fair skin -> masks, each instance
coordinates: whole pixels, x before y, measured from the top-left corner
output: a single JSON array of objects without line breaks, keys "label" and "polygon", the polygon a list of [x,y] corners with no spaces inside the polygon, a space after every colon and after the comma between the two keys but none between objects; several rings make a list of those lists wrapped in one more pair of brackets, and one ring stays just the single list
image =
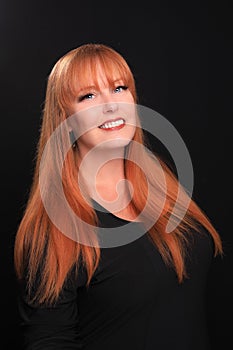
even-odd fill
[{"label": "fair skin", "polygon": [[131,221],[136,220],[135,215],[129,205],[130,197],[129,189],[125,181],[124,166],[124,156],[125,148],[133,138],[136,124],[134,99],[131,93],[122,80],[117,77],[114,80],[114,86],[110,86],[101,67],[99,65],[97,78],[98,86],[94,86],[92,82],[84,90],[80,91],[72,107],[72,111],[76,119],[72,126],[73,131],[78,130],[75,134],[80,136],[77,141],[78,147],[76,153],[81,174],[85,174],[85,183],[88,189],[90,196],[115,215],[121,218]]}]

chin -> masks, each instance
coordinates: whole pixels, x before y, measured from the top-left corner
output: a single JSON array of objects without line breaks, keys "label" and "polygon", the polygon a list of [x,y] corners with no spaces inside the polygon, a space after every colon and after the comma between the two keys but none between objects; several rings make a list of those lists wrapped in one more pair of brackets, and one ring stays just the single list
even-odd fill
[{"label": "chin", "polygon": [[127,138],[118,137],[116,138],[104,141],[100,144],[97,146],[104,150],[105,149],[118,149],[126,147],[132,140],[133,139],[129,138],[131,139]]}]

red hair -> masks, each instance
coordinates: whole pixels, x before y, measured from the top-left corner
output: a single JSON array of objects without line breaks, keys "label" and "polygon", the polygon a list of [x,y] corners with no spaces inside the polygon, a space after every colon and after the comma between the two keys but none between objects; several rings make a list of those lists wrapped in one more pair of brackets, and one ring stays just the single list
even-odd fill
[{"label": "red hair", "polygon": [[[35,170],[30,193],[23,217],[18,228],[15,243],[15,268],[18,277],[27,279],[29,294],[40,273],[38,287],[32,298],[32,301],[53,303],[57,299],[68,274],[75,265],[77,269],[81,263],[86,269],[88,277],[88,286],[100,260],[100,249],[96,235],[90,237],[89,244],[82,244],[64,235],[51,221],[44,207],[39,186],[39,178],[40,164],[46,143],[56,128],[69,116],[71,104],[76,96],[78,90],[87,84],[91,77],[97,82],[96,62],[100,63],[106,74],[107,81],[111,84],[113,75],[118,75],[128,87],[137,103],[137,98],[134,78],[128,65],[121,55],[111,48],[101,44],[87,44],[71,51],[58,60],[51,72],[48,81],[40,137],[38,144]],[[152,194],[152,198],[145,213],[145,220],[154,218],[156,210],[159,210],[159,199],[163,193],[166,199],[164,208],[157,221],[150,229],[148,233],[152,241],[157,247],[166,264],[173,266],[177,274],[178,280],[182,281],[186,274],[184,260],[187,235],[199,231],[201,226],[205,228],[213,238],[215,249],[215,255],[222,253],[222,246],[220,236],[206,215],[192,198],[189,198],[189,205],[179,225],[170,233],[166,234],[166,226],[172,215],[172,210],[177,198],[177,192],[180,185],[175,175],[162,159],[157,155],[164,172],[166,181],[166,189],[162,185],[156,176],[157,165],[152,154],[142,150],[140,154],[135,150],[134,142],[126,147],[130,160],[125,159],[125,175],[132,185],[134,190],[131,205],[135,213],[140,213],[144,208],[147,198],[148,180],[154,190]],[[74,211],[81,219],[94,227],[98,225],[97,215],[94,210],[83,197],[77,182],[78,170],[74,155],[74,151],[70,149],[65,158],[62,175],[62,183],[67,200]],[[57,142],[56,154],[49,155],[45,166],[45,170],[51,179],[62,157],[63,148],[61,143]],[[144,136],[141,128],[137,126],[133,140],[143,145],[145,144]],[[51,187],[47,195],[56,203],[56,186],[51,182]],[[81,225],[77,228],[79,237],[85,239],[89,235]],[[60,209],[60,215],[64,215],[63,220],[70,224],[69,218]],[[139,158],[142,165],[140,169],[133,161]],[[185,206],[180,198],[180,208]],[[188,195],[184,189],[183,194],[185,199]]]}]

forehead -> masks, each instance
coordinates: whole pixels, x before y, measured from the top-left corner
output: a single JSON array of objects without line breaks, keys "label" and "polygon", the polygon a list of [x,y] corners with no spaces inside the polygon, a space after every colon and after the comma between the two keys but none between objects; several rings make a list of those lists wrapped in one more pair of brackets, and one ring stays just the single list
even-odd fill
[{"label": "forehead", "polygon": [[86,72],[82,71],[81,75],[77,76],[77,85],[76,85],[78,89],[82,89],[88,86],[104,87],[105,86],[113,85],[119,81],[123,81],[125,80],[122,73],[118,68],[113,65],[107,67],[107,68],[98,62],[93,66],[88,66],[85,71]]},{"label": "forehead", "polygon": [[106,87],[113,86],[118,83],[123,83],[123,77],[118,73],[120,72],[112,72],[112,75],[106,74],[106,71],[100,66],[96,68],[96,73],[94,76],[90,74],[85,81],[81,84],[80,88],[84,88],[87,86],[92,86],[101,88],[102,87]]},{"label": "forehead", "polygon": [[106,70],[102,65],[98,64],[97,63],[96,70],[96,80],[103,83],[107,83],[121,79],[122,79],[122,75],[116,67],[112,66],[110,69]]}]

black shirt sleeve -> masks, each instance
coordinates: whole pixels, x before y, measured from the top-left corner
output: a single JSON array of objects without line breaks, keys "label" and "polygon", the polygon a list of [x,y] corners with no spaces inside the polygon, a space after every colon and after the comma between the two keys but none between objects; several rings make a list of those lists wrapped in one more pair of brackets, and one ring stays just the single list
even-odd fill
[{"label": "black shirt sleeve", "polygon": [[78,315],[77,296],[77,284],[73,273],[72,273],[63,288],[57,302],[52,306],[33,304],[29,303],[26,293],[25,281],[19,282],[20,290],[18,297],[18,306],[20,318],[19,328],[23,339],[23,350],[64,350],[64,343],[65,345],[65,349],[79,349]]}]

